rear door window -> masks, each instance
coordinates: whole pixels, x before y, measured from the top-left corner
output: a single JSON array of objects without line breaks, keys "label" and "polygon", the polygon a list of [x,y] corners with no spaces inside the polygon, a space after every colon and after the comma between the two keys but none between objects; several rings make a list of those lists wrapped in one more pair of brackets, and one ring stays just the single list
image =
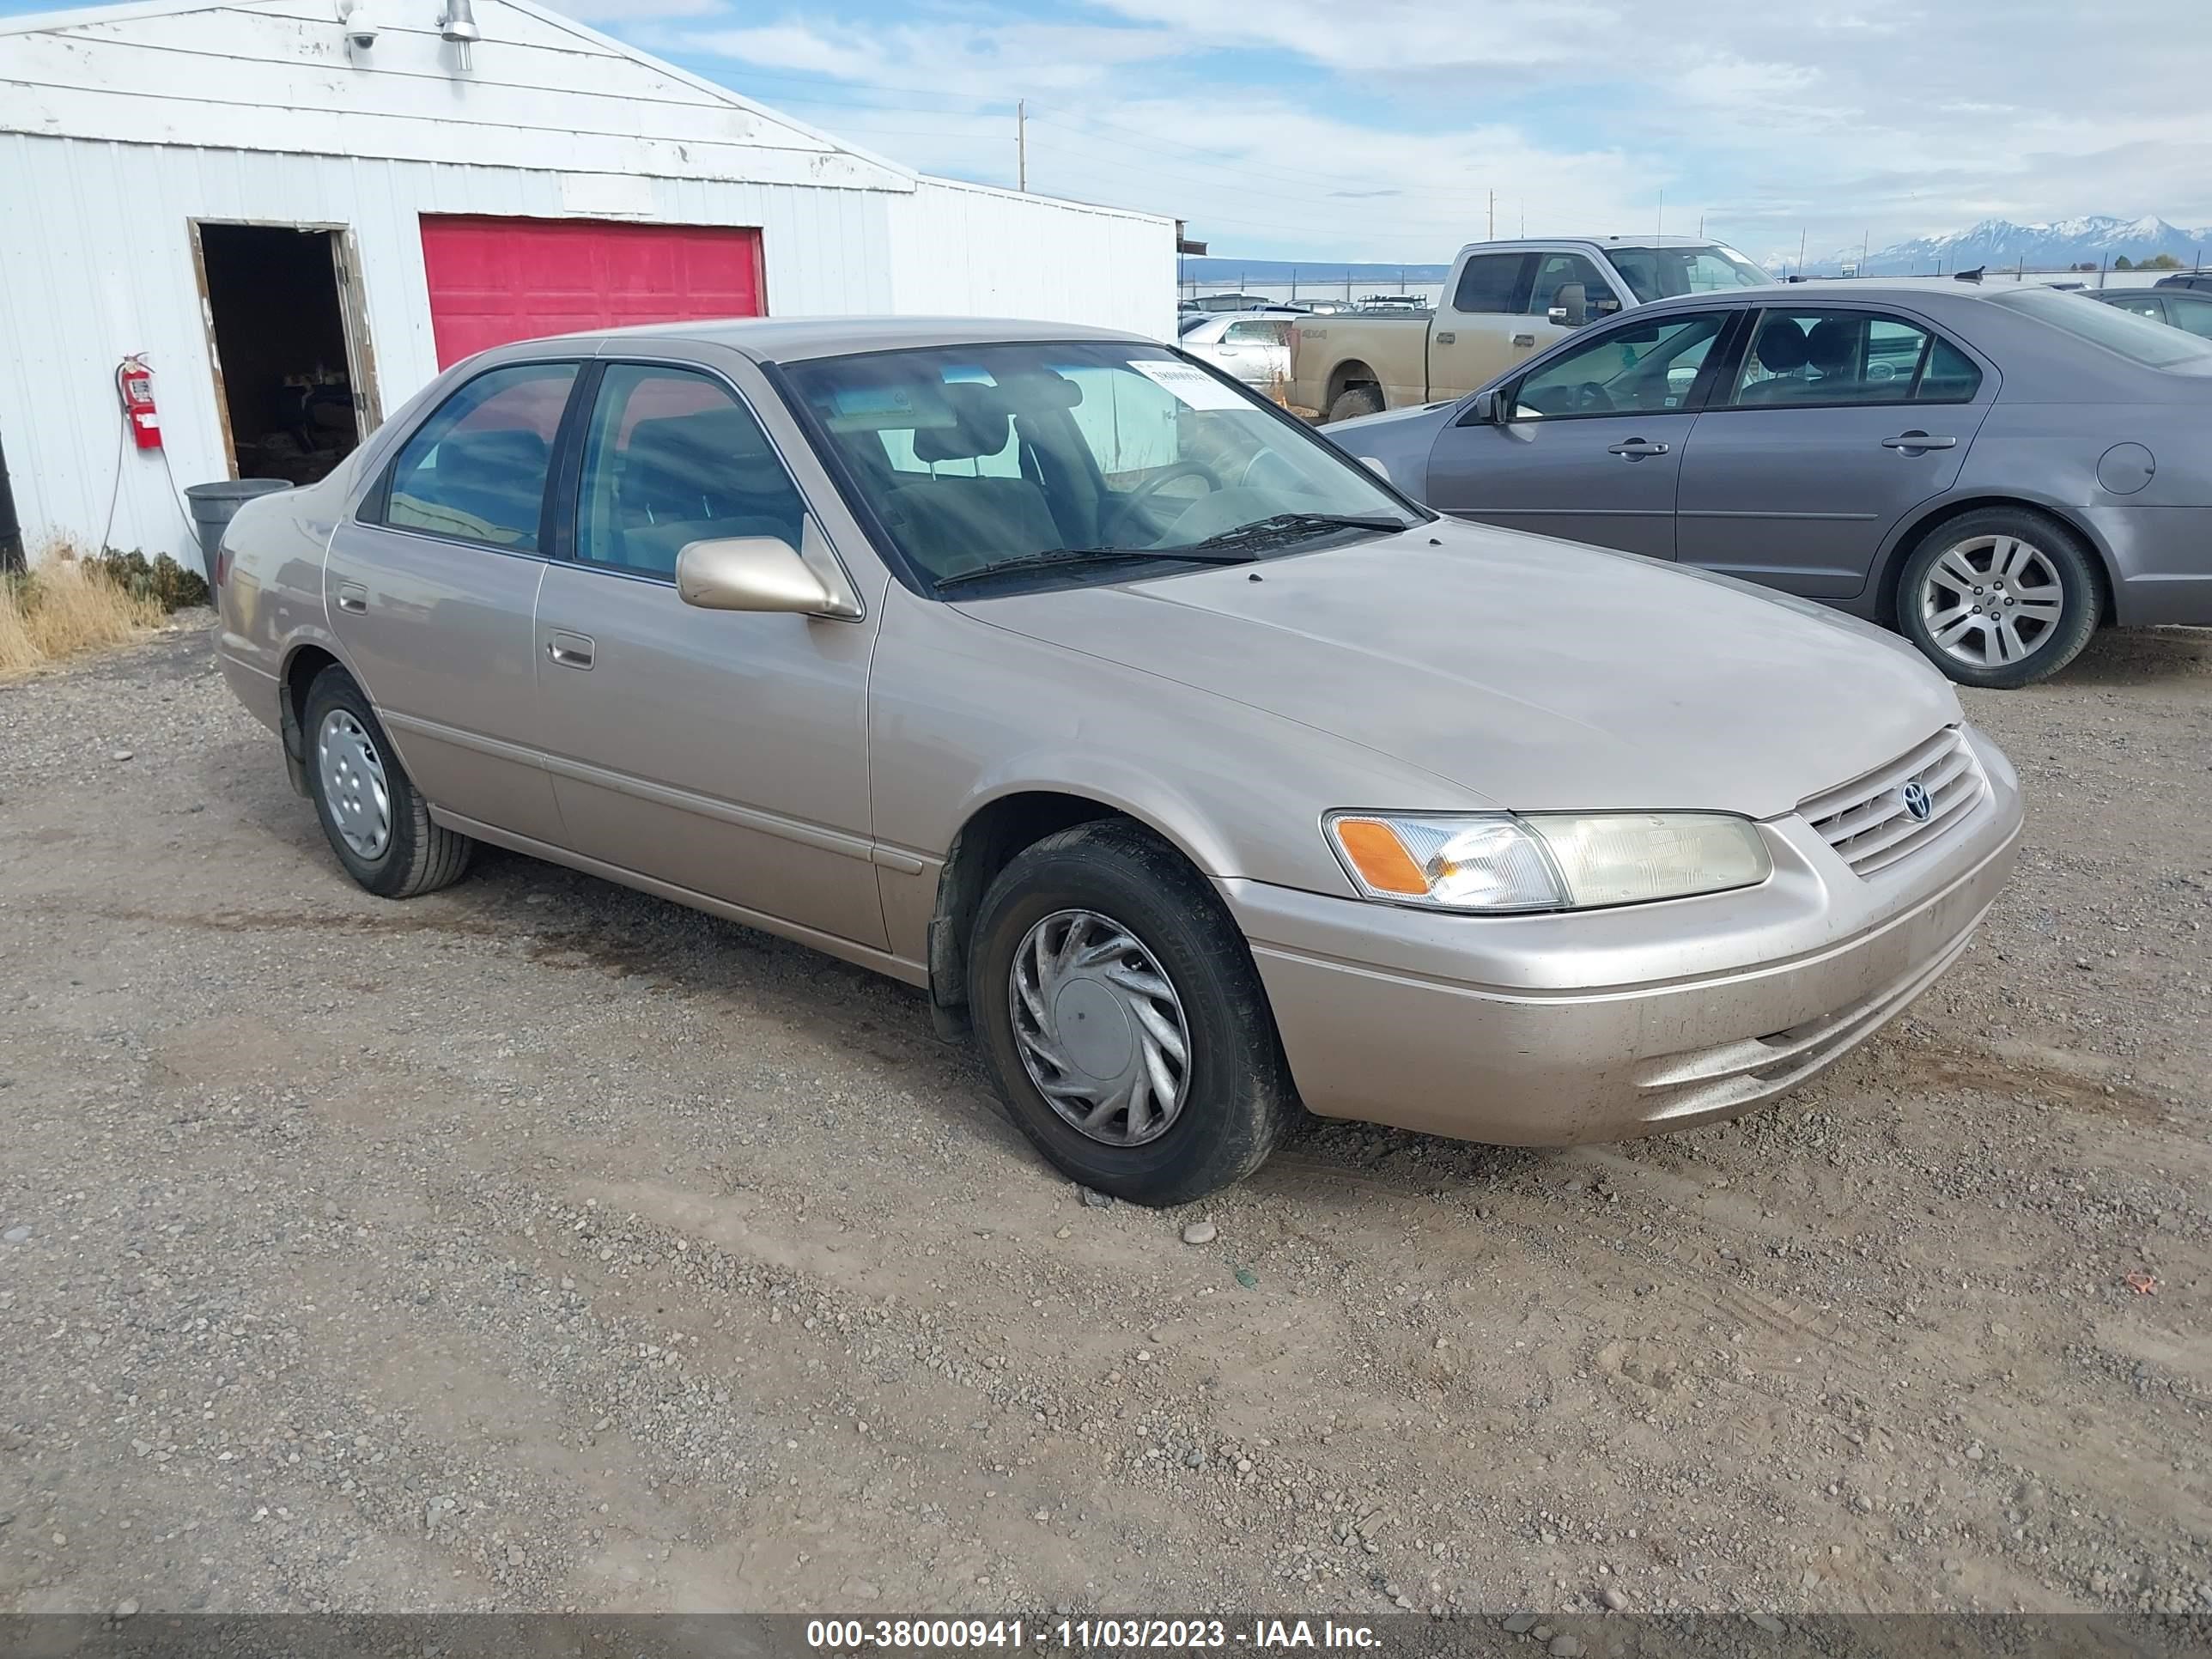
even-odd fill
[{"label": "rear door window", "polygon": [[1729,402],[1737,407],[1804,406],[1971,401],[1978,391],[1981,372],[1963,352],[1922,323],[1892,315],[1853,310],[1774,310],[1764,313]]},{"label": "rear door window", "polygon": [[1463,267],[1453,296],[1453,309],[1464,313],[1501,313],[1513,311],[1524,267],[1534,256],[1518,253],[1479,255],[1469,258]]},{"label": "rear door window", "polygon": [[578,371],[574,362],[503,366],[473,378],[450,395],[401,447],[387,473],[374,510],[362,515],[389,528],[422,532],[514,551],[538,553],[552,445]]}]

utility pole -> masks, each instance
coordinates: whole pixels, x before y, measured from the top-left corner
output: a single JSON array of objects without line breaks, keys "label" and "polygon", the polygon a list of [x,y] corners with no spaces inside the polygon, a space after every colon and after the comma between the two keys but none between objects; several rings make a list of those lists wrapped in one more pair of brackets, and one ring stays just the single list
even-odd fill
[{"label": "utility pole", "polygon": [[1806,260],[1806,243],[1808,232],[1806,228],[1801,226],[1801,240],[1800,257],[1797,267],[1797,275],[1803,276]]},{"label": "utility pole", "polygon": [[1018,188],[1024,192],[1027,191],[1026,154],[1025,100],[1017,100]]},{"label": "utility pole", "polygon": [[1663,210],[1664,195],[1663,187],[1658,192],[1656,234],[1663,236]]},{"label": "utility pole", "polygon": [[1870,243],[1870,231],[1863,230],[1863,239],[1862,258],[1858,269],[1858,274],[1863,276],[1868,274],[1867,269]]},{"label": "utility pole", "polygon": [[1488,217],[1486,240],[1495,240],[1495,192],[1492,189],[1488,191]]}]

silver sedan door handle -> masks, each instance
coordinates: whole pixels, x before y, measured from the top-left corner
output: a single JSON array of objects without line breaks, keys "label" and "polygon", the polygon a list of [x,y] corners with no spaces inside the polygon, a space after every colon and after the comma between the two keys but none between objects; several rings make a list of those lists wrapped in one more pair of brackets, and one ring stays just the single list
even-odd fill
[{"label": "silver sedan door handle", "polygon": [[1664,454],[1669,451],[1668,444],[1638,438],[1632,438],[1608,447],[1607,453],[1632,461],[1648,457]]},{"label": "silver sedan door handle", "polygon": [[565,632],[556,632],[550,636],[546,646],[549,657],[556,665],[587,671],[592,667],[595,656],[595,642],[587,636]]},{"label": "silver sedan door handle", "polygon": [[1957,441],[1954,436],[1931,434],[1916,430],[1881,440],[1881,447],[1906,453],[1936,449],[1949,449],[1956,447]]},{"label": "silver sedan door handle", "polygon": [[353,613],[364,613],[368,607],[368,594],[365,586],[349,583],[340,586],[337,592],[336,603],[340,610]]}]

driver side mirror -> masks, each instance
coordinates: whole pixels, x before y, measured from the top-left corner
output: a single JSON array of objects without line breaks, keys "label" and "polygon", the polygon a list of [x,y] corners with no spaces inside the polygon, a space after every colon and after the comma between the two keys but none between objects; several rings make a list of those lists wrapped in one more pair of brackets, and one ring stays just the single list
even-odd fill
[{"label": "driver side mirror", "polygon": [[862,609],[811,517],[802,530],[802,542],[811,544],[807,553],[777,537],[748,537],[708,539],[686,544],[679,551],[675,568],[676,584],[682,602],[698,608],[733,611],[801,614],[846,620],[858,619]]},{"label": "driver side mirror", "polygon": [[1554,325],[1578,329],[1589,320],[1586,286],[1582,282],[1562,284],[1556,291],[1547,313],[1547,320]]},{"label": "driver side mirror", "polygon": [[1477,393],[1456,423],[1462,426],[1504,425],[1510,418],[1512,404],[1510,389],[1497,389]]}]

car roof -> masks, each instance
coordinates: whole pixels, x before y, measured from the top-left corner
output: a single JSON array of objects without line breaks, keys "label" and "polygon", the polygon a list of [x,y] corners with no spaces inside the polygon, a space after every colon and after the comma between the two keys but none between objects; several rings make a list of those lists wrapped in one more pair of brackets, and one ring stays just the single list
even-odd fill
[{"label": "car roof", "polygon": [[1080,325],[1006,319],[931,317],[826,316],[805,318],[757,318],[663,323],[587,331],[562,337],[580,341],[649,338],[726,346],[760,362],[787,362],[874,351],[936,347],[1076,340],[1158,343],[1139,335]]},{"label": "car roof", "polygon": [[1949,276],[1882,278],[1831,278],[1705,290],[1692,294],[1667,296],[1634,309],[1678,309],[1712,306],[1789,301],[1879,303],[1887,301],[1987,301],[2011,292],[2048,285],[1995,279],[1978,283]]},{"label": "car roof", "polygon": [[1498,239],[1464,245],[1460,252],[1540,249],[1567,246],[1593,246],[1603,248],[1642,249],[1699,248],[1719,246],[1718,239],[1668,234],[1612,234]]}]

